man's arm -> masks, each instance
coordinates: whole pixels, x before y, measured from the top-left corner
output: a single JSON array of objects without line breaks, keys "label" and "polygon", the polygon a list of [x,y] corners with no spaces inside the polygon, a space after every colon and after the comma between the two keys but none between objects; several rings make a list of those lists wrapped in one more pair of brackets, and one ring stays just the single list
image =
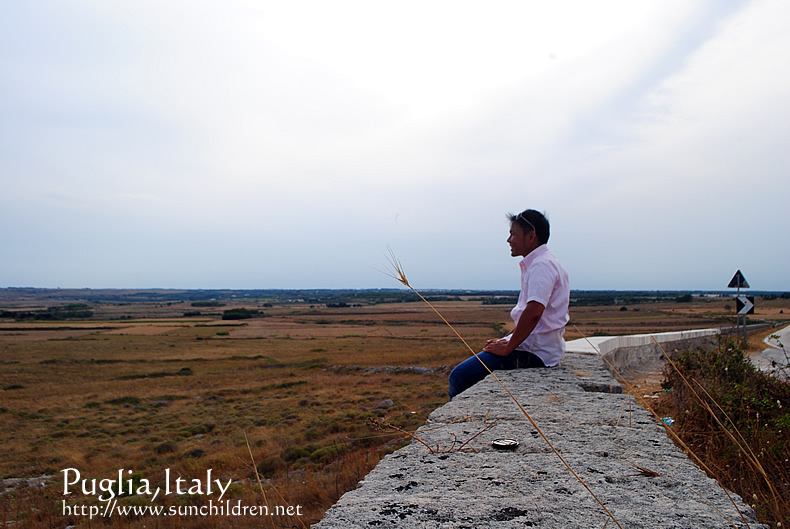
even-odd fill
[{"label": "man's arm", "polygon": [[541,317],[545,309],[543,305],[536,301],[530,301],[521,315],[509,341],[504,339],[494,340],[489,340],[483,348],[484,351],[500,356],[508,356],[531,334]]}]

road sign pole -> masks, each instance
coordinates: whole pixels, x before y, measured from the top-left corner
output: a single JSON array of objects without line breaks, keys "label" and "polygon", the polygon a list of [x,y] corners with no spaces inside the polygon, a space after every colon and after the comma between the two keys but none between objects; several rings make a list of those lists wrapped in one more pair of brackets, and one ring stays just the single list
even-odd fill
[{"label": "road sign pole", "polygon": [[[743,316],[743,323],[742,346],[745,350],[747,343],[746,317],[748,313],[753,313],[754,304],[753,299],[741,298],[740,293],[740,288],[751,288],[740,270],[737,271],[728,285],[728,288],[737,288],[736,299],[736,337],[740,334],[741,318],[739,317]],[[739,308],[739,304],[743,304],[743,309]]]},{"label": "road sign pole", "polygon": [[[738,317],[738,328],[735,336],[741,335],[741,325],[743,325],[743,334],[746,335],[746,316],[743,316],[742,321],[740,314]],[[734,296],[740,299],[741,295],[741,287],[738,287],[738,291]],[[741,341],[741,349],[746,345],[745,341]],[[743,323],[740,322],[743,321]]]},{"label": "road sign pole", "polygon": [[[741,316],[737,308],[737,302],[736,305],[736,337],[740,335],[741,335]],[[737,288],[736,295],[736,299],[737,301],[740,297],[740,285],[739,283]]]}]

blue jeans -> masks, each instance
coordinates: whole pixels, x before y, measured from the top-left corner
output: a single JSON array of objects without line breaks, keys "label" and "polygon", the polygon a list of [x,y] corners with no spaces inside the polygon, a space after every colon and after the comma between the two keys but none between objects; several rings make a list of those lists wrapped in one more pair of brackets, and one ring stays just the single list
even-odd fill
[{"label": "blue jeans", "polygon": [[457,395],[485,378],[489,373],[483,365],[481,359],[490,370],[507,370],[519,368],[526,368],[545,367],[543,361],[538,357],[530,352],[518,350],[505,357],[486,352],[478,353],[479,360],[474,356],[472,356],[455,367],[449,375],[449,395],[450,401]]}]

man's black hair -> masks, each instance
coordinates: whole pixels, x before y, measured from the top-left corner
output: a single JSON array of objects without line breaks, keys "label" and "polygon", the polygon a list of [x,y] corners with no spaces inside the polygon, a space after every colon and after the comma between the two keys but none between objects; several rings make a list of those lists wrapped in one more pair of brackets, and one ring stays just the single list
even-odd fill
[{"label": "man's black hair", "polygon": [[528,209],[518,214],[509,214],[507,216],[511,223],[516,223],[527,233],[534,230],[538,239],[541,244],[545,244],[549,241],[550,231],[549,223],[544,214],[532,209]]}]

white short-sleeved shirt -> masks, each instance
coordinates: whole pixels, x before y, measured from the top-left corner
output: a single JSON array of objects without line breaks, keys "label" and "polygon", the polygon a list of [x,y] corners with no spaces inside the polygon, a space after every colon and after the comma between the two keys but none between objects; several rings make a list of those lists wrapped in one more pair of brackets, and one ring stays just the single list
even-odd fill
[{"label": "white short-sleeved shirt", "polygon": [[517,305],[511,311],[511,316],[516,325],[528,302],[535,301],[544,306],[544,311],[534,330],[517,348],[534,354],[539,357],[547,367],[556,366],[565,351],[564,332],[565,326],[569,320],[568,308],[570,293],[568,274],[546,245],[541,245],[523,258],[520,263],[521,275],[521,289]]}]

